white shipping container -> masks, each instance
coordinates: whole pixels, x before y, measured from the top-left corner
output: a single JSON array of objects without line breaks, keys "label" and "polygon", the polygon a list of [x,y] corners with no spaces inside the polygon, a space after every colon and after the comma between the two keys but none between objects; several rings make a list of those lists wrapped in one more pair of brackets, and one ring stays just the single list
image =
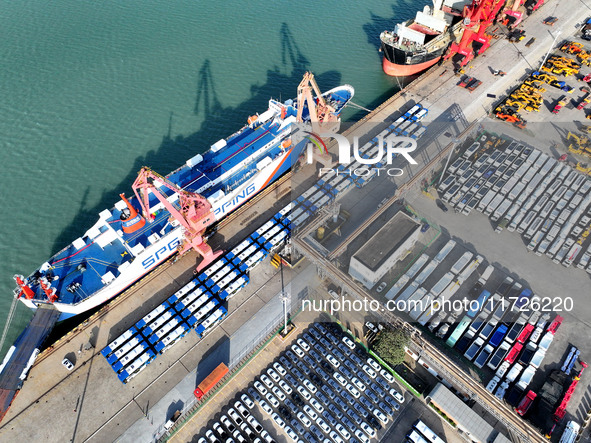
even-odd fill
[{"label": "white shipping container", "polygon": [[527,238],[531,238],[540,228],[544,220],[542,217],[537,217],[531,224],[528,228],[527,231],[524,236]]},{"label": "white shipping container", "polygon": [[509,179],[501,189],[500,192],[503,195],[505,195],[512,190],[514,186],[518,183],[519,179],[515,176],[514,176]]},{"label": "white shipping container", "polygon": [[430,307],[430,303],[433,298],[432,294],[428,293],[419,299],[417,297],[417,303],[413,305],[412,303],[410,306],[411,308],[409,312],[410,317],[414,320],[418,320],[422,313]]},{"label": "white shipping container", "polygon": [[490,215],[501,203],[504,199],[505,198],[502,194],[497,194],[489,204],[484,211],[485,215]]},{"label": "white shipping container", "polygon": [[536,149],[532,149],[531,153],[529,155],[525,161],[527,163],[533,164],[537,159],[540,153],[541,153],[540,151]]},{"label": "white shipping container", "polygon": [[419,285],[417,283],[413,282],[411,285],[404,290],[397,301],[402,301],[407,300],[410,296],[414,294],[414,293],[417,289]]},{"label": "white shipping container", "polygon": [[429,260],[429,256],[426,254],[422,254],[411,266],[406,272],[405,275],[406,276],[410,279],[412,279],[417,273],[425,264]]},{"label": "white shipping container", "polygon": [[424,282],[428,277],[435,269],[438,265],[438,261],[432,260],[415,279],[415,283],[419,284],[419,285],[424,283]]},{"label": "white shipping container", "polygon": [[496,221],[500,219],[510,207],[512,203],[509,199],[505,199],[496,209],[491,217],[491,221]]},{"label": "white shipping container", "polygon": [[409,281],[409,277],[405,274],[399,279],[389,291],[385,294],[385,298],[389,300],[391,300],[396,297],[396,296]]},{"label": "white shipping container", "polygon": [[527,247],[528,250],[533,251],[538,244],[544,237],[545,233],[541,231],[538,231],[533,237]]},{"label": "white shipping container", "polygon": [[580,253],[582,249],[581,245],[577,243],[574,243],[566,255],[565,260],[564,258],[563,265],[567,266],[568,268],[577,257]]},{"label": "white shipping container", "polygon": [[496,194],[496,191],[490,189],[487,193],[479,203],[477,209],[481,212],[485,209],[492,200]]},{"label": "white shipping container", "polygon": [[461,284],[467,280],[472,273],[476,270],[479,265],[484,259],[482,256],[478,255],[458,276],[458,282]]},{"label": "white shipping container", "polygon": [[442,276],[440,280],[432,287],[431,292],[434,296],[439,296],[441,293],[449,284],[454,279],[455,275],[451,272],[447,272],[444,276]]}]

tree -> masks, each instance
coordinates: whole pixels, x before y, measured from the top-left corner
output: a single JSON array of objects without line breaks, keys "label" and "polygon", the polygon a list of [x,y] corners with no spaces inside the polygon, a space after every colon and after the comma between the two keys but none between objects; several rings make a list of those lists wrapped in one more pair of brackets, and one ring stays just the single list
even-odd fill
[{"label": "tree", "polygon": [[378,338],[373,346],[373,350],[387,363],[392,367],[396,366],[404,361],[405,352],[404,347],[408,346],[409,338],[402,330],[398,329],[392,330],[384,330],[379,334]]}]

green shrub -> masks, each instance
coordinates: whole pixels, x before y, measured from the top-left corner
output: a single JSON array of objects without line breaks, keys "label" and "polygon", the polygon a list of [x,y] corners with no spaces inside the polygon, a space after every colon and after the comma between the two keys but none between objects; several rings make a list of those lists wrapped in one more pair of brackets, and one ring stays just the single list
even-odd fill
[{"label": "green shrub", "polygon": [[446,421],[454,428],[458,427],[457,426],[456,422],[454,420],[447,416],[447,415],[434,405],[430,403],[429,406],[434,410]]},{"label": "green shrub", "polygon": [[379,334],[377,339],[373,346],[373,350],[387,363],[392,367],[393,367],[403,362],[405,357],[405,352],[404,347],[409,345],[409,337],[401,330],[396,329],[392,330],[384,330]]}]

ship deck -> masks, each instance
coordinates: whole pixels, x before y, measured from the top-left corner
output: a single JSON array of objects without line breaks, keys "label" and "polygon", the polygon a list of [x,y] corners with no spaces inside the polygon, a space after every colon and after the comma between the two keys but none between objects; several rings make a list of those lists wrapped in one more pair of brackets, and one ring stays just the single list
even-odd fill
[{"label": "ship deck", "polygon": [[426,35],[435,36],[441,34],[441,33],[432,29],[417,23],[414,23],[406,27],[408,27],[408,28]]},{"label": "ship deck", "polygon": [[[237,166],[242,164],[264,146],[273,141],[278,135],[279,124],[269,121],[253,129],[248,127],[234,138],[231,139],[229,144],[219,152],[206,154],[202,162],[193,168],[185,167],[170,174],[167,178],[187,190],[193,192],[197,192],[205,186],[217,180]],[[249,176],[250,169],[242,169],[206,191],[210,195],[220,189],[225,191],[227,187],[234,187],[246,180]],[[281,153],[280,142],[273,147],[248,161],[253,164],[265,157],[274,158]]]},{"label": "ship deck", "polygon": [[[58,256],[56,262],[52,262],[52,274],[60,277],[53,286],[60,295],[59,302],[73,304],[83,300],[103,286],[102,276],[110,272],[117,277],[119,267],[122,263],[120,256],[127,255],[127,250],[118,242],[113,243],[105,250],[92,241],[82,250],[74,252],[70,255],[65,255],[76,249],[71,247]],[[72,289],[76,292],[71,292],[65,289],[74,283],[79,283],[82,287],[78,289]],[[63,259],[58,257],[64,255]]]},{"label": "ship deck", "polygon": [[[128,249],[132,249],[139,245],[146,248],[150,243],[149,237],[155,233],[162,237],[173,229],[169,221],[170,213],[164,209],[157,212],[154,220],[135,232],[128,234],[121,232],[120,208],[114,206],[109,212],[98,232],[94,232],[91,239],[88,234],[79,239],[77,245],[71,244],[54,256],[48,263],[51,267],[52,285],[59,296],[58,302],[66,304],[77,304],[105,286],[105,276],[113,275],[116,279],[133,258]],[[256,171],[255,163],[265,156],[273,158],[281,153],[281,145],[279,141],[256,156],[256,152],[266,145],[271,144],[278,134],[279,125],[272,120],[254,128],[248,127],[229,139],[227,145],[217,152],[208,152],[204,157],[203,161],[193,167],[185,166],[178,169],[167,177],[171,182],[189,191],[193,192],[218,179],[232,169],[244,162],[243,167],[201,193],[208,198],[219,190],[227,191],[228,187],[238,186],[252,176]],[[109,236],[107,225],[119,232],[122,237],[124,244],[111,235],[112,241],[103,244],[96,240],[102,235]],[[46,297],[38,285],[31,285],[36,292],[35,299],[45,301]],[[149,205],[154,206],[160,201],[151,193]],[[134,195],[129,200],[135,208],[141,207]],[[167,188],[160,188],[166,196],[172,195],[173,191]],[[254,155],[251,162],[244,161]]]},{"label": "ship deck", "polygon": [[[47,350],[40,354],[23,389],[15,399],[0,427],[0,440],[13,438],[8,435],[19,429],[27,433],[37,426],[30,426],[30,419],[40,411],[48,414],[39,428],[40,432],[33,440],[61,441],[65,439],[77,441],[114,441],[120,433],[118,429],[125,429],[145,415],[137,407],[138,402],[156,403],[149,399],[155,394],[159,399],[166,391],[166,386],[175,386],[177,378],[187,376],[185,366],[196,368],[209,348],[237,333],[245,344],[257,334],[260,322],[246,328],[240,329],[258,310],[263,321],[267,319],[266,303],[277,298],[274,309],[281,313],[281,300],[274,296],[280,292],[280,281],[277,277],[277,270],[268,264],[256,272],[254,284],[230,300],[229,310],[232,314],[217,328],[201,340],[193,331],[163,355],[167,360],[176,361],[173,366],[152,364],[161,374],[159,383],[145,382],[140,375],[125,386],[138,386],[136,400],[126,394],[120,395],[128,389],[123,387],[99,351],[134,323],[158,305],[192,278],[197,256],[195,252],[189,252],[174,263],[169,262],[159,267],[135,286],[114,300]],[[252,231],[252,227],[261,225],[291,199],[291,180],[283,180],[259,194],[252,203],[236,211],[222,221],[217,234],[211,240],[210,244],[214,250],[221,249],[227,250],[234,246]],[[76,365],[71,374],[60,364],[65,355]],[[199,376],[207,372],[207,364],[199,365]],[[258,291],[263,284],[268,292],[264,295]],[[116,410],[122,419],[112,419]],[[79,423],[76,427],[71,419]]]}]

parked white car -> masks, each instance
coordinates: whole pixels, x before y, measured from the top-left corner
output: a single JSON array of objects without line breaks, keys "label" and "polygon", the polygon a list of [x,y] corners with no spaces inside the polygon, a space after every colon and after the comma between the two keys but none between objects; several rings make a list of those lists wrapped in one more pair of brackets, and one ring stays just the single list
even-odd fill
[{"label": "parked white car", "polygon": [[64,358],[62,361],[62,365],[69,371],[70,371],[74,368],[74,364],[67,358]]}]

